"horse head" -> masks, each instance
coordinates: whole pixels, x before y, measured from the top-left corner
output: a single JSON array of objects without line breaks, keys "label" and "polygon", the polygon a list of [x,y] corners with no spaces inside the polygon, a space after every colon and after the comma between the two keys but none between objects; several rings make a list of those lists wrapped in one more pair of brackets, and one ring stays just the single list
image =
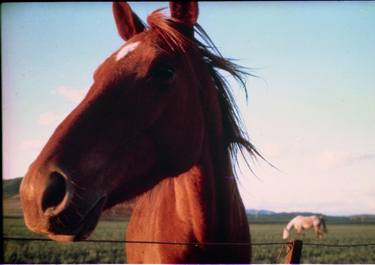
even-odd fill
[{"label": "horse head", "polygon": [[93,83],[84,99],[60,124],[30,167],[22,182],[20,189],[21,200],[27,227],[33,231],[47,234],[52,239],[64,241],[72,241],[86,238],[96,226],[102,210],[134,197],[151,188],[167,176],[174,176],[189,169],[198,160],[204,136],[205,125],[203,111],[208,107],[203,105],[200,99],[205,92],[200,88],[208,82],[213,82],[209,77],[209,70],[197,44],[193,38],[193,27],[197,21],[198,11],[197,2],[172,2],[170,5],[171,17],[167,19],[160,10],[149,15],[147,28],[126,3],[113,3],[113,12],[118,32],[126,42],[100,65],[94,73]]}]

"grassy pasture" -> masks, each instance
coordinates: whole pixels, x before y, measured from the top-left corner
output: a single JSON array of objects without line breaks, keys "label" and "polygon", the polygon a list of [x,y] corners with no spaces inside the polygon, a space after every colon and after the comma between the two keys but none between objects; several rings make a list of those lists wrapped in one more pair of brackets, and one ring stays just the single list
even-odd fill
[{"label": "grassy pasture", "polygon": [[[340,245],[352,244],[375,243],[375,225],[361,225],[327,224],[328,230],[328,235],[322,240],[318,240],[315,236],[312,231],[307,231],[302,239],[305,245],[303,246],[301,263],[330,263],[334,264],[353,263],[375,263],[375,246],[343,248],[335,247],[315,246],[307,245],[310,243]],[[253,243],[270,242],[280,242],[284,225],[278,224],[252,224],[250,226]],[[275,260],[279,254],[281,246],[258,246],[256,245],[252,247],[254,255],[253,260],[254,263],[283,263],[283,256],[279,260]],[[291,233],[292,238],[295,237],[295,233]]]},{"label": "grassy pasture", "polygon": [[[86,242],[64,243],[59,243],[51,241],[4,241],[4,259],[5,263],[58,263],[56,264],[69,263],[124,263],[124,249],[123,244],[99,243]],[[89,239],[116,240],[123,240],[125,228],[127,223],[126,221],[101,221],[94,232]],[[24,237],[29,238],[42,237],[27,230],[24,224],[23,219],[19,218],[3,218],[3,232],[4,236],[15,237]]]},{"label": "grassy pasture", "polygon": [[[62,243],[39,241],[4,241],[4,263],[122,263],[126,261],[124,258],[124,247],[122,243],[115,244],[111,243],[92,243],[88,242],[70,243]],[[342,248],[332,247],[321,247],[304,245],[302,253],[302,263],[375,263],[375,246],[369,247]],[[317,240],[312,232],[307,232],[303,239],[304,243],[345,244],[375,243],[375,225],[332,225],[328,224],[329,235],[323,240]],[[98,239],[123,240],[127,222],[123,220],[102,220],[89,239]],[[281,242],[281,234],[283,225],[279,224],[250,224],[252,238],[252,242],[256,243],[269,242]],[[280,251],[281,245],[263,246],[256,245],[252,247],[253,253],[253,263],[283,263],[283,254],[279,260],[276,259]],[[3,235],[15,237],[40,237],[28,231],[24,225],[23,219],[19,218],[5,218],[3,220]]]}]

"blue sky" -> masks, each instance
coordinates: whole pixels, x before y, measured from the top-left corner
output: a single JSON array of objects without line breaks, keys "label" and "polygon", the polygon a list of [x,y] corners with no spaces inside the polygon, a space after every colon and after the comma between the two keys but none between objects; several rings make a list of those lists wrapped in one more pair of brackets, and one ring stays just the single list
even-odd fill
[{"label": "blue sky", "polygon": [[[278,167],[279,172],[260,160],[253,165],[258,178],[254,176],[242,165],[240,176],[240,189],[246,207],[279,211],[313,211],[331,214],[375,213],[375,49],[375,2],[202,2],[200,6],[200,15],[198,21],[204,28],[225,57],[236,58],[238,63],[250,68],[259,78],[248,77],[249,100],[246,104],[243,92],[235,93],[247,129],[253,142],[272,164]],[[110,3],[2,3],[2,102],[3,124],[3,178],[13,178],[23,175],[57,125],[79,102],[92,82],[92,75],[97,66],[123,43],[114,26]],[[138,3],[130,3],[138,15],[145,20],[148,13],[160,7],[168,7],[166,2]],[[231,80],[236,92],[238,85]]]}]

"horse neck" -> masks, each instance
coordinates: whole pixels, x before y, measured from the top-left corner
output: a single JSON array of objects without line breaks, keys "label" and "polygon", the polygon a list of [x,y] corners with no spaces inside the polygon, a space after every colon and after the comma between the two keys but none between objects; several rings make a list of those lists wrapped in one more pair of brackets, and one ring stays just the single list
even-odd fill
[{"label": "horse neck", "polygon": [[[132,220],[136,220],[138,225],[145,220],[145,225],[150,230],[144,234],[144,240],[150,240],[150,236],[154,240],[172,240],[192,241],[232,241],[249,242],[248,225],[243,205],[237,188],[236,179],[233,177],[229,155],[224,144],[222,122],[217,99],[208,104],[211,109],[206,112],[206,130],[200,160],[187,171],[177,176],[166,178],[145,194],[139,199],[133,213]],[[180,234],[176,240],[176,233],[155,236],[154,230],[166,221]],[[155,220],[154,224],[148,224],[149,220]],[[140,240],[139,235],[136,240]]]},{"label": "horse neck", "polygon": [[296,218],[293,218],[287,225],[285,229],[288,231],[294,226],[296,222]]},{"label": "horse neck", "polygon": [[[216,237],[222,236],[222,238],[216,238],[217,241],[249,241],[248,236],[248,224],[246,215],[244,208],[237,186],[236,179],[233,174],[229,151],[227,149],[224,143],[224,139],[221,112],[219,111],[210,111],[211,116],[206,116],[206,124],[209,119],[211,126],[207,128],[205,149],[200,162],[206,173],[204,177],[209,181],[209,188],[212,193],[212,201],[211,205],[212,209],[212,216],[216,229]],[[212,102],[210,108],[217,109],[216,102]],[[243,233],[247,236],[243,238],[237,235],[239,233]],[[235,238],[227,238],[232,236],[233,234]]]}]

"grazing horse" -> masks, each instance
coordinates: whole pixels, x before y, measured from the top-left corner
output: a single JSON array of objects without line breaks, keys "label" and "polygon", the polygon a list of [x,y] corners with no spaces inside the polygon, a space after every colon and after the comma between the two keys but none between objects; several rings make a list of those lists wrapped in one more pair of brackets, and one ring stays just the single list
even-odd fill
[{"label": "grazing horse", "polygon": [[[237,150],[246,151],[251,155],[260,156],[240,126],[239,114],[227,83],[220,72],[225,70],[243,83],[244,71],[237,65],[222,57],[202,28],[197,24],[198,6],[197,2],[170,2],[170,17],[158,9],[147,17],[147,27],[126,3],[113,3],[113,12],[118,33],[126,42],[96,69],[92,86],[83,100],[59,125],[27,172],[20,188],[20,192],[26,225],[32,231],[45,234],[56,241],[76,241],[86,239],[94,229],[102,211],[122,202],[137,198],[127,230],[126,240],[131,241],[175,242],[191,244],[154,244],[140,243],[126,244],[127,261],[131,263],[250,263],[250,238],[247,218],[232,169],[232,163]],[[196,39],[194,34],[199,34],[200,40]]]},{"label": "grazing horse", "polygon": [[[306,217],[304,216],[297,216],[292,219],[283,230],[283,238],[284,240],[288,238],[289,236],[289,232],[292,228],[296,229],[297,232],[299,236],[303,235],[303,230],[314,228],[315,233],[318,238],[323,238],[323,233],[327,233],[327,229],[325,221],[321,216],[314,215]],[[323,227],[323,231],[321,230],[321,226]]]}]

